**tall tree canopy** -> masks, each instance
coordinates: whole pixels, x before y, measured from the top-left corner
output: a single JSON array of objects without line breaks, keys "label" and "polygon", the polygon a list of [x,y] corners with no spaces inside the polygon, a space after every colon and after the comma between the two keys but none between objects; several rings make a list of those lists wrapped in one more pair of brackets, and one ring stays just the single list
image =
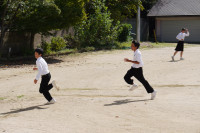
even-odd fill
[{"label": "tall tree canopy", "polygon": [[62,29],[67,28],[76,24],[76,23],[81,21],[86,17],[84,5],[87,0],[0,0],[0,15],[1,37],[1,44],[6,31],[21,31],[30,32],[34,34],[37,33],[43,33],[56,29]]},{"label": "tall tree canopy", "polygon": [[142,18],[143,17],[146,17],[149,11],[158,0],[141,0],[142,2],[142,6],[143,4],[144,9],[141,13]]},{"label": "tall tree canopy", "polygon": [[116,21],[122,21],[126,19],[127,18],[133,17],[133,16],[137,11],[138,4],[143,11],[143,8],[141,0],[106,0],[106,5],[111,13],[111,18],[112,18]]}]

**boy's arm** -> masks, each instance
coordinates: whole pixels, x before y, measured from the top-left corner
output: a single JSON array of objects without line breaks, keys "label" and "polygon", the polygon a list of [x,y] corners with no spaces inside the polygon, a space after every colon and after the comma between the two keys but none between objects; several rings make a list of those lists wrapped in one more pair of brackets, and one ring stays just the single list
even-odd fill
[{"label": "boy's arm", "polygon": [[125,58],[124,61],[126,62],[130,62],[136,64],[140,64],[140,62],[136,61],[128,60],[130,59]]},{"label": "boy's arm", "polygon": [[35,67],[34,69],[33,67],[33,70],[37,70],[39,69]]},{"label": "boy's arm", "polygon": [[185,36],[189,36],[189,32],[187,28],[185,35]]},{"label": "boy's arm", "polygon": [[39,79],[41,76],[42,67],[41,63],[36,62],[37,66],[38,74],[36,76],[35,80],[39,80]]}]

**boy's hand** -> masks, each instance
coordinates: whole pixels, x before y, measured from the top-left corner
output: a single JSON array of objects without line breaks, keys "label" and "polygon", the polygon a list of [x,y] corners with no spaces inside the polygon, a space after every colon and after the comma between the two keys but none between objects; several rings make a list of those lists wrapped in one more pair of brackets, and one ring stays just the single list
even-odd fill
[{"label": "boy's hand", "polygon": [[33,68],[33,70],[38,70],[38,68]]},{"label": "boy's hand", "polygon": [[125,62],[129,62],[130,60],[128,58],[124,58],[124,60]]},{"label": "boy's hand", "polygon": [[37,82],[36,78],[34,81],[35,85]]}]

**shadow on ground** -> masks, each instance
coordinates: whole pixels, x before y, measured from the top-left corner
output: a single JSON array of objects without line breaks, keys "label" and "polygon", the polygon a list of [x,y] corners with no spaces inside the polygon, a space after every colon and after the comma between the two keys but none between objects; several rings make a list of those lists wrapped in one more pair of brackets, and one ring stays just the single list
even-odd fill
[{"label": "shadow on ground", "polygon": [[171,60],[166,62],[178,62],[182,60],[173,60],[175,61]]},{"label": "shadow on ground", "polygon": [[127,99],[123,100],[119,100],[112,102],[114,103],[108,104],[104,104],[104,106],[108,106],[119,105],[126,104],[134,102],[141,102],[148,101],[151,99],[138,100],[134,100]]},{"label": "shadow on ground", "polygon": [[43,106],[47,106],[43,104],[44,105],[38,105],[25,108],[17,109],[10,109],[13,110],[8,112],[2,113],[0,113],[0,115],[7,115],[19,113],[29,111],[36,109],[41,110],[49,108],[47,107],[41,107]]}]

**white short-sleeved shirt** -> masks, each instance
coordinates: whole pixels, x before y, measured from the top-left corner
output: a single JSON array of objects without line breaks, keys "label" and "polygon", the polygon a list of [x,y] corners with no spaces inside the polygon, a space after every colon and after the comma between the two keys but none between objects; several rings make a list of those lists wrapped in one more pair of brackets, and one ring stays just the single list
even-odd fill
[{"label": "white short-sleeved shirt", "polygon": [[38,73],[36,77],[36,80],[40,80],[38,79],[43,75],[45,75],[49,73],[48,66],[45,60],[41,57],[39,57],[36,62],[37,67],[38,69]]},{"label": "white short-sleeved shirt", "polygon": [[140,63],[138,64],[133,63],[132,67],[134,68],[138,68],[143,67],[143,63],[141,53],[138,48],[134,53],[133,61],[136,61]]},{"label": "white short-sleeved shirt", "polygon": [[181,40],[185,41],[184,40],[187,35],[188,36],[189,36],[189,32],[185,33],[180,32],[177,36],[176,39]]}]

